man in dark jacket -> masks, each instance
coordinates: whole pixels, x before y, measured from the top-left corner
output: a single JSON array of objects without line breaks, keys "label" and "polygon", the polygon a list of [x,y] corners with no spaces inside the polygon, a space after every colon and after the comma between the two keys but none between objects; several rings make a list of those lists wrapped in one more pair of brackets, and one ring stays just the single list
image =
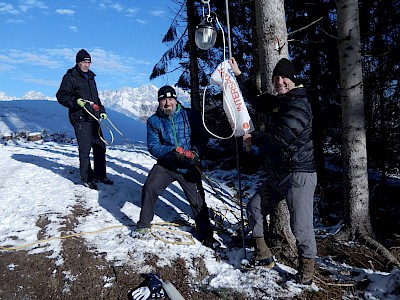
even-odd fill
[{"label": "man in dark jacket", "polygon": [[253,261],[255,265],[273,266],[274,262],[272,254],[264,239],[264,229],[267,216],[278,202],[285,199],[289,207],[291,229],[296,239],[299,261],[298,272],[296,278],[298,283],[310,285],[312,281],[315,265],[315,257],[317,252],[313,222],[313,198],[317,181],[316,168],[314,160],[312,133],[312,115],[311,106],[306,95],[306,88],[296,87],[297,81],[293,64],[288,60],[284,58],[279,61],[273,71],[272,79],[276,95],[262,94],[254,98],[254,87],[249,90],[248,82],[238,67],[235,59],[231,58],[230,63],[244,94],[252,104],[255,110],[264,114],[266,122],[265,127],[256,141],[249,136],[244,138],[244,144],[254,143],[261,144],[265,154],[266,166],[268,178],[249,202],[247,206],[247,212],[250,228],[256,241],[256,254]]},{"label": "man in dark jacket", "polygon": [[[95,78],[95,74],[90,70],[91,57],[86,50],[82,49],[76,54],[76,64],[73,68],[69,69],[63,77],[60,87],[56,95],[58,102],[69,109],[69,118],[74,129],[78,144],[79,149],[80,171],[80,177],[83,185],[92,189],[97,189],[96,181],[106,184],[114,184],[111,180],[106,177],[106,160],[105,156],[106,148],[102,138],[102,134],[99,122],[100,119],[106,119],[107,117],[104,107],[99,98]],[[93,148],[94,169],[91,168],[90,157],[90,152]]]},{"label": "man in dark jacket", "polygon": [[152,168],[142,189],[142,193],[140,219],[137,224],[136,233],[142,234],[147,231],[154,216],[156,203],[160,194],[175,180],[180,184],[187,199],[191,206],[197,229],[197,238],[205,245],[209,247],[218,247],[218,242],[213,239],[213,232],[210,225],[208,208],[205,199],[205,194],[202,184],[200,171],[196,167],[199,162],[199,157],[204,154],[208,141],[208,134],[203,127],[200,114],[192,109],[185,108],[178,102],[175,89],[170,86],[164,86],[158,90],[159,105],[156,112],[147,121],[147,144],[149,152],[157,158],[157,162]]}]

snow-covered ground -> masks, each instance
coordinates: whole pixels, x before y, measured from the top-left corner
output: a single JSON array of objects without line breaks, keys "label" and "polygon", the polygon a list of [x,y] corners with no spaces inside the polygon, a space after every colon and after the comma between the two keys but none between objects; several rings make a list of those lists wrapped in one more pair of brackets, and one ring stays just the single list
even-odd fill
[{"label": "snow-covered ground", "polygon": [[[194,257],[204,257],[209,276],[201,283],[216,288],[229,288],[247,293],[250,299],[272,299],[295,296],[305,289],[319,290],[318,281],[308,288],[289,281],[281,285],[282,275],[297,272],[281,263],[273,270],[260,269],[243,273],[238,268],[245,257],[249,259],[252,253],[250,247],[245,251],[240,247],[235,248],[227,247],[219,252],[222,260],[216,258],[214,251],[203,246],[189,234],[192,226],[184,225],[176,227],[168,223],[175,222],[193,224],[190,207],[178,185],[171,185],[159,200],[154,221],[160,224],[152,228],[154,235],[144,239],[132,238],[131,232],[139,218],[141,188],[155,160],[147,151],[145,140],[145,124],[112,111],[107,111],[112,124],[105,121],[102,126],[107,140],[111,142],[110,130],[114,136],[114,142],[107,147],[107,170],[109,178],[115,182],[113,186],[99,185],[98,192],[79,185],[79,170],[78,151],[71,126],[68,121],[67,110],[55,101],[35,100],[16,100],[12,101],[0,101],[0,135],[5,136],[11,133],[22,136],[9,141],[2,140],[0,147],[0,251],[28,250],[31,254],[49,251],[59,264],[63,264],[61,253],[63,242],[60,236],[80,234],[91,249],[107,254],[106,258],[118,265],[133,264],[138,273],[149,273],[153,271],[145,262],[144,255],[150,253],[158,256],[158,266],[167,268],[171,261],[179,257],[185,260],[190,274],[195,274]],[[235,171],[229,172],[215,170],[204,173],[211,181],[205,180],[206,200],[210,208],[221,216],[226,228],[230,225],[233,233],[240,225],[240,208],[233,197],[235,192],[223,179],[236,177]],[[400,286],[400,272],[384,273],[358,269],[359,279],[369,278],[370,283],[364,295],[366,299],[397,299],[389,294]],[[67,215],[72,213],[75,205],[81,205],[90,213],[80,218],[74,232],[62,232],[62,223]],[[45,240],[38,241],[39,227],[35,224],[45,216],[50,222],[45,228]],[[348,268],[352,266],[337,266],[326,257],[317,260],[326,269]],[[36,133],[43,133],[44,140],[28,143],[25,137]],[[215,233],[215,237],[223,242],[227,240],[228,234]],[[243,176],[243,180],[256,181],[256,176]],[[63,134],[62,138],[54,139],[54,134]],[[246,192],[252,194],[254,189]]]}]

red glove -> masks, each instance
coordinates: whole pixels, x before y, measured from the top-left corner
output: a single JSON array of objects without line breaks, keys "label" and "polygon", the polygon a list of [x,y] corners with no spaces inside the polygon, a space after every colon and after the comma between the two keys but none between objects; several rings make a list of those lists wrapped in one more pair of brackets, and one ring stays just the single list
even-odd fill
[{"label": "red glove", "polygon": [[178,146],[173,152],[173,153],[176,158],[183,159],[185,158],[185,151],[183,147],[182,146]]},{"label": "red glove", "polygon": [[198,155],[195,151],[187,150],[184,153],[185,156],[191,163],[196,164],[197,164],[199,160],[199,156]]}]

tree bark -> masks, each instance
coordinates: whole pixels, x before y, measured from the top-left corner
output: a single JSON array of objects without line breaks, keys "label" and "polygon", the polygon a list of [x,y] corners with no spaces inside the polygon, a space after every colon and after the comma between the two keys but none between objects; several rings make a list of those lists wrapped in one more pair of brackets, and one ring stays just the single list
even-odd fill
[{"label": "tree bark", "polygon": [[347,232],[342,233],[341,236],[349,235],[350,238],[358,239],[376,247],[393,265],[399,266],[397,259],[383,246],[373,239],[374,234],[372,229],[369,210],[369,198],[366,141],[363,84],[362,66],[361,57],[359,15],[358,0],[336,0],[337,10],[338,33],[339,49],[340,81],[342,110],[342,119],[344,191],[345,223]]},{"label": "tree bark", "polygon": [[344,165],[344,190],[345,208],[345,222],[356,231],[372,234],[372,230],[369,213],[369,198],[367,164],[365,120],[363,96],[363,83],[362,68],[360,46],[360,32],[359,25],[358,4],[358,0],[337,0],[338,17],[338,30],[339,52],[340,78],[342,113],[343,163]]},{"label": "tree bark", "polygon": [[188,45],[190,56],[189,62],[190,76],[190,85],[191,93],[190,91],[191,99],[191,108],[201,112],[201,100],[199,86],[199,76],[197,58],[198,60],[197,51],[197,47],[195,43],[195,25],[189,20],[196,20],[196,14],[195,9],[194,0],[187,0],[187,17],[188,23],[187,21],[188,31]]},{"label": "tree bark", "polygon": [[284,1],[280,0],[255,0],[256,26],[259,46],[261,82],[263,91],[271,93],[273,92],[272,79],[272,75],[273,69],[278,61],[282,58],[288,58],[287,28],[286,27],[285,18]]},{"label": "tree bark", "polygon": [[[273,93],[272,76],[273,70],[278,61],[283,57],[288,58],[288,51],[287,30],[285,20],[284,2],[281,0],[255,0],[256,26],[258,40],[259,60],[259,66],[261,77],[261,88],[263,92]],[[269,243],[272,248],[280,251],[274,251],[274,254],[285,259],[291,259],[297,256],[297,252],[295,244],[295,238],[290,228],[290,216],[286,201],[282,201],[273,211],[270,216],[270,224],[266,235]]]}]

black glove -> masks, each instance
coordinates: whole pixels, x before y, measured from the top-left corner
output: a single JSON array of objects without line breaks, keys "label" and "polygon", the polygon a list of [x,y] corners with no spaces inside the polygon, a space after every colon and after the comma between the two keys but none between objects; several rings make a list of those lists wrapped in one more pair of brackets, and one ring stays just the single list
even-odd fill
[{"label": "black glove", "polygon": [[145,275],[145,279],[144,284],[149,288],[150,292],[150,298],[148,299],[161,299],[165,297],[165,293],[163,288],[162,287],[162,282],[160,278],[159,274],[150,274],[152,273]]}]

